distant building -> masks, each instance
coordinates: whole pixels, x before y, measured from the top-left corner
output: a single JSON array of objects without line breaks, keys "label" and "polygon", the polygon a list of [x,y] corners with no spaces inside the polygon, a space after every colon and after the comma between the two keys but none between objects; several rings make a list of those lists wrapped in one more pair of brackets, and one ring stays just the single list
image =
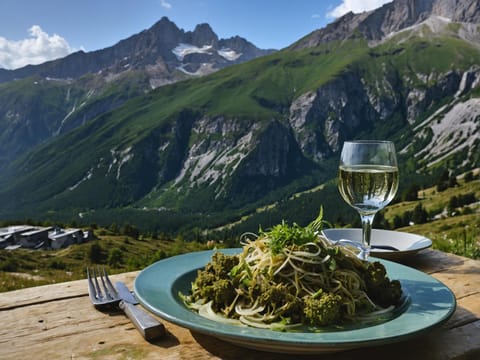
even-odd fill
[{"label": "distant building", "polygon": [[0,248],[5,248],[18,245],[20,241],[20,234],[30,231],[34,229],[34,227],[26,225],[19,225],[17,226],[12,226],[0,228]]},{"label": "distant building", "polygon": [[47,243],[48,239],[48,233],[54,228],[50,227],[37,227],[25,232],[21,233],[20,238],[17,244],[21,245],[21,247],[26,248],[32,248],[36,249],[44,247]]},{"label": "distant building", "polygon": [[15,245],[15,243],[13,235],[9,234],[8,235],[2,236],[0,236],[0,249],[7,248]]},{"label": "distant building", "polygon": [[47,235],[50,241],[49,247],[53,249],[58,249],[62,248],[67,247],[74,244],[83,243],[84,241],[84,234],[82,230],[78,229],[65,229],[56,228]]},{"label": "distant building", "polygon": [[56,227],[39,227],[23,225],[0,228],[0,249],[14,250],[18,248],[39,249],[58,249],[67,247],[71,245],[85,242],[93,238],[91,231],[83,231],[79,229],[63,229]]}]

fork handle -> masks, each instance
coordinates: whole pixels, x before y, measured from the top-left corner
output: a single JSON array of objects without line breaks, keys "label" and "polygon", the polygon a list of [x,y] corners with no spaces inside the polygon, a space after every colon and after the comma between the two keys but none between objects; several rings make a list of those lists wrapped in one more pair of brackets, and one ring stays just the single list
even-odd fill
[{"label": "fork handle", "polygon": [[146,340],[150,340],[161,336],[165,334],[165,330],[164,325],[152,316],[134,305],[125,301],[120,301],[119,306],[133,323],[142,335]]}]

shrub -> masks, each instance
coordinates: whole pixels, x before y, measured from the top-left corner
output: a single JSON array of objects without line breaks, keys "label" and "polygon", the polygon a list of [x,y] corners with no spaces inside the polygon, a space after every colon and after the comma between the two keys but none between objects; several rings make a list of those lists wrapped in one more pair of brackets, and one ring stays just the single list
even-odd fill
[{"label": "shrub", "polygon": [[123,251],[116,247],[111,249],[110,248],[107,261],[110,266],[113,267],[118,267],[122,264],[123,260]]},{"label": "shrub", "polygon": [[105,251],[101,245],[97,242],[93,242],[89,247],[87,251],[87,261],[88,261],[92,263],[101,263],[105,260],[106,256]]},{"label": "shrub", "polygon": [[1,271],[10,272],[15,272],[18,270],[19,264],[17,260],[13,258],[8,258],[0,262],[0,269]]},{"label": "shrub", "polygon": [[60,260],[52,260],[49,265],[50,268],[52,269],[61,270],[65,270],[66,268],[66,263]]}]

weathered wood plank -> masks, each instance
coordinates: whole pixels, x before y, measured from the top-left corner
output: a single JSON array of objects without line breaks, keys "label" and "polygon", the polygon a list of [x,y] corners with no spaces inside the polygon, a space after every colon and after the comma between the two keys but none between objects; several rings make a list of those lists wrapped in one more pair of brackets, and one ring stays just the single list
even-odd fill
[{"label": "weathered wood plank", "polygon": [[399,262],[405,265],[415,268],[426,273],[431,274],[448,269],[455,266],[460,266],[466,261],[468,261],[468,259],[458,256],[451,254],[447,254],[437,250],[427,249],[420,252],[415,255]]},{"label": "weathered wood plank", "polygon": [[[48,302],[53,300],[64,299],[75,297],[80,297],[88,295],[88,286],[86,280],[77,280],[74,281],[63,283],[47,285],[1,293],[0,294],[0,311],[8,309],[12,307],[16,307]],[[138,273],[138,272],[132,272],[112,275],[111,277],[113,281],[117,281],[121,280],[126,282],[129,286],[132,285],[134,280]]]}]

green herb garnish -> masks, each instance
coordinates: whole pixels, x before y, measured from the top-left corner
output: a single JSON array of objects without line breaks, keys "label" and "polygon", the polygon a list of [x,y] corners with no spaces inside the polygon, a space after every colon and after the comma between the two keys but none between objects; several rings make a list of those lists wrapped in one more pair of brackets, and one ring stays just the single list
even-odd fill
[{"label": "green herb garnish", "polygon": [[286,247],[293,245],[302,245],[307,243],[316,241],[324,223],[323,216],[323,208],[320,208],[319,216],[304,228],[296,223],[289,225],[284,221],[280,224],[276,225],[268,231],[259,231],[260,236],[268,239],[268,245],[274,255],[280,253]]}]

